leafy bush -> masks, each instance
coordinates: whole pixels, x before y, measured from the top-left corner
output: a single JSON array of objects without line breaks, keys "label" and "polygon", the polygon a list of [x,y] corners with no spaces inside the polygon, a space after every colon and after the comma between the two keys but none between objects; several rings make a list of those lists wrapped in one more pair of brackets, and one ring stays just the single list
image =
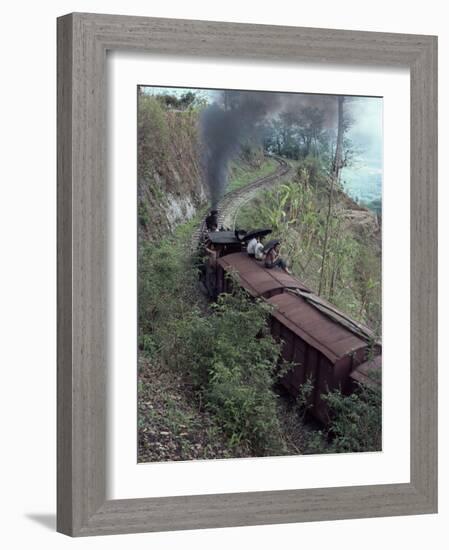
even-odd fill
[{"label": "leafy bush", "polygon": [[285,450],[277,412],[277,398],[272,388],[280,349],[267,330],[266,323],[270,308],[263,302],[254,302],[236,284],[234,293],[220,296],[217,303],[207,308],[198,297],[195,287],[196,271],[188,259],[188,255],[179,238],[166,240],[158,244],[148,244],[142,248],[141,259],[139,266],[139,293],[140,341],[141,351],[151,355],[153,360],[166,362],[176,372],[183,372],[186,378],[194,387],[203,407],[212,412],[221,428],[228,434],[230,446],[243,445],[260,456],[281,453]]},{"label": "leafy bush", "polygon": [[298,408],[298,411],[303,421],[304,421],[307,411],[313,407],[312,399],[314,386],[310,376],[302,385],[299,391],[298,395],[296,399],[296,403]]},{"label": "leafy bush", "polygon": [[318,186],[322,186],[325,178],[325,171],[323,167],[323,161],[318,157],[311,155],[309,155],[303,159],[299,166],[297,170],[297,178],[303,185],[308,186],[310,185],[316,189]]},{"label": "leafy bush", "polygon": [[215,329],[216,339],[212,364],[209,373],[209,383],[206,393],[209,408],[214,412],[233,439],[248,441],[254,450],[260,454],[271,454],[282,450],[280,431],[276,408],[276,397],[272,389],[274,376],[280,349],[266,330],[266,322],[269,311],[266,305],[261,302],[254,303],[242,290],[236,290],[234,294],[221,296],[216,307],[215,315],[211,317]]},{"label": "leafy bush", "polygon": [[181,322],[193,314],[197,304],[195,287],[197,278],[197,273],[187,252],[185,238],[179,230],[176,234],[156,243],[142,240],[139,247],[138,266],[138,304],[139,326],[139,346],[141,350],[151,356],[157,356],[158,360],[168,361],[176,347],[177,333],[173,326],[177,322]]},{"label": "leafy bush", "polygon": [[329,406],[331,421],[328,430],[330,442],[327,452],[358,452],[377,451],[381,450],[382,422],[382,403],[380,386],[375,385],[371,386],[359,384],[355,392],[348,396],[343,395],[338,389],[322,397]]},{"label": "leafy bush", "polygon": [[265,303],[252,301],[244,292],[236,287],[234,293],[219,296],[218,303],[212,306],[212,314],[206,315],[197,312],[177,326],[178,337],[177,354],[178,363],[190,377],[202,396],[206,408],[214,414],[219,424],[229,437],[231,445],[246,444],[255,452],[260,455],[282,452],[283,445],[276,408],[277,398],[272,388],[280,348],[266,330],[266,321],[269,311]]},{"label": "leafy bush", "polygon": [[[303,435],[304,439],[303,450],[304,454],[344,453],[353,452],[369,452],[380,451],[382,447],[382,414],[381,391],[380,385],[370,387],[360,384],[351,395],[343,395],[340,390],[335,390],[321,396],[328,406],[329,424],[318,429],[305,430]],[[310,393],[309,382],[306,382],[301,389],[297,401],[298,414],[304,419],[305,413],[312,408],[308,400]]]}]

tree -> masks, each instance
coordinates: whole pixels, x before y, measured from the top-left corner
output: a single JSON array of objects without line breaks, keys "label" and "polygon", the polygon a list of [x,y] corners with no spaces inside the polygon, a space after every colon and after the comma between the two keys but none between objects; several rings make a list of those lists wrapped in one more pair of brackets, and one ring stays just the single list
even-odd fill
[{"label": "tree", "polygon": [[323,134],[324,113],[320,108],[307,106],[301,110],[301,124],[298,131],[302,144],[302,156],[306,158],[310,154],[317,154],[319,146],[319,141]]},{"label": "tree", "polygon": [[337,136],[335,152],[332,164],[330,176],[330,185],[328,205],[325,228],[322,256],[318,294],[320,296],[323,290],[325,265],[328,245],[330,224],[332,212],[333,200],[333,193],[335,185],[339,182],[341,171],[344,165],[343,158],[343,138],[345,130],[347,126],[344,121],[344,112],[343,108],[344,102],[344,96],[337,96]]}]

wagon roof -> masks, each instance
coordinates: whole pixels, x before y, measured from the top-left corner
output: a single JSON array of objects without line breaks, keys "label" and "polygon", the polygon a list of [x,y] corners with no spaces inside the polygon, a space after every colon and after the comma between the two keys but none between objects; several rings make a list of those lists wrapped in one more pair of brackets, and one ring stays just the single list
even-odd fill
[{"label": "wagon roof", "polygon": [[234,231],[212,231],[207,233],[207,238],[214,244],[235,244],[241,242],[237,238]]},{"label": "wagon roof", "polygon": [[380,378],[375,378],[375,373],[381,374],[382,362],[382,357],[383,356],[379,355],[363,363],[354,369],[350,375],[353,380],[371,387],[379,387],[380,383]]},{"label": "wagon roof", "polygon": [[239,252],[237,253],[229,254],[219,259],[218,263],[224,270],[230,272],[234,270],[241,285],[254,297],[262,297],[266,293],[279,288],[288,288],[309,291],[309,289],[296,279],[280,269],[266,269],[261,263],[254,259],[249,257],[246,253]]},{"label": "wagon roof", "polygon": [[275,307],[272,316],[278,320],[307,343],[317,349],[334,364],[341,358],[360,348],[366,347],[367,343],[352,332],[320,311],[301,296],[290,293],[283,293],[271,297],[267,300]]},{"label": "wagon roof", "polygon": [[367,346],[366,339],[360,337],[336,319],[320,310],[311,300],[289,291],[297,289],[314,296],[310,289],[294,277],[279,269],[268,269],[242,251],[224,256],[217,261],[226,272],[234,271],[237,278],[241,285],[254,297],[263,297],[266,293],[281,288],[281,292],[266,300],[275,307],[272,315],[295,334],[326,356],[333,364],[338,360],[356,350]]}]

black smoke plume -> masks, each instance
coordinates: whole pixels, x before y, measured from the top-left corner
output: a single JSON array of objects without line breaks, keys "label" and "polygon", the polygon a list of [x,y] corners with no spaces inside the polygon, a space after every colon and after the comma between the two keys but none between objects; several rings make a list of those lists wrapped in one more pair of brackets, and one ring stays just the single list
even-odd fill
[{"label": "black smoke plume", "polygon": [[337,96],[325,95],[283,93],[276,92],[226,91],[221,94],[220,99],[206,108],[201,115],[200,126],[203,149],[202,159],[205,178],[208,185],[212,209],[216,208],[226,189],[228,177],[228,166],[231,159],[237,156],[243,143],[250,141],[256,142],[261,140],[265,129],[264,122],[270,118],[282,114],[291,114],[294,119],[301,119],[305,109],[310,108],[318,109],[322,115],[324,128],[334,128],[336,123],[336,103]]},{"label": "black smoke plume", "polygon": [[262,124],[267,115],[275,109],[279,98],[274,94],[259,92],[224,92],[220,102],[215,102],[204,110],[201,117],[200,124],[203,147],[203,164],[205,176],[209,189],[211,205],[214,209],[225,192],[227,184],[229,161],[237,155],[244,141],[260,139],[262,129]]}]

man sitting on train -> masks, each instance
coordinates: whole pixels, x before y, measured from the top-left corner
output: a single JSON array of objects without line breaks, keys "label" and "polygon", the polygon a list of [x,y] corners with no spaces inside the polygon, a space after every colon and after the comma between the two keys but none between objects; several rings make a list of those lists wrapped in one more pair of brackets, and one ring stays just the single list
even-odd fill
[{"label": "man sitting on train", "polygon": [[254,237],[249,240],[249,241],[246,248],[248,256],[254,257],[255,255],[255,248],[258,242],[256,237]]},{"label": "man sitting on train", "polygon": [[256,236],[251,239],[248,243],[247,247],[247,251],[248,255],[255,258],[255,259],[260,261],[264,259],[265,256],[264,251],[264,247],[262,243],[263,236]]},{"label": "man sitting on train", "polygon": [[264,260],[265,256],[264,247],[263,242],[262,244],[263,237],[258,237],[257,240],[254,251],[254,256],[256,260],[260,261]]},{"label": "man sitting on train", "polygon": [[255,247],[254,248],[254,257],[260,262],[265,259],[265,253],[263,249],[263,237],[257,237],[257,242]]},{"label": "man sitting on train", "polygon": [[265,257],[265,267],[270,269],[274,267],[279,267],[285,271],[289,274],[292,272],[289,270],[287,262],[281,257],[279,252],[280,250],[280,244],[278,241],[274,246],[267,251]]}]

